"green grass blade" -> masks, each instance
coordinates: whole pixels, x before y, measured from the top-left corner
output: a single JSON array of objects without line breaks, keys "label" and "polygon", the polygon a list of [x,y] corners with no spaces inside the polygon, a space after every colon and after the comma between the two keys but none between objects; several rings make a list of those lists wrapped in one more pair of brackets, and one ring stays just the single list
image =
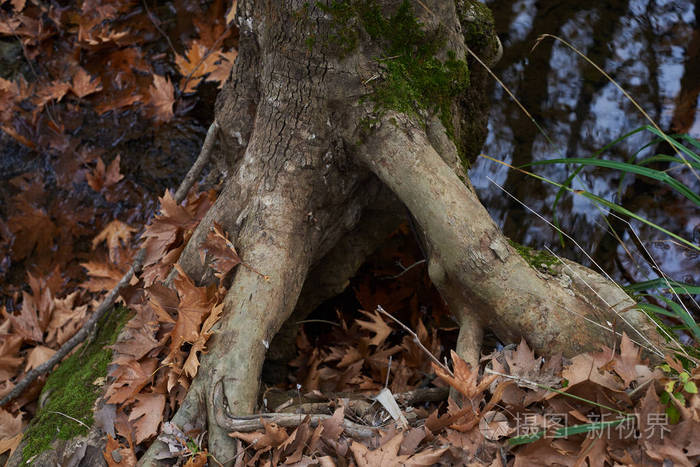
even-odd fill
[{"label": "green grass blade", "polygon": [[612,169],[627,173],[632,173],[654,179],[667,185],[700,207],[700,196],[688,187],[665,172],[629,163],[593,158],[569,158],[567,159],[552,159],[533,162],[531,165],[571,164],[581,164],[585,166],[594,166]]},{"label": "green grass blade", "polygon": [[699,150],[700,150],[700,141],[692,137],[687,134],[681,134],[677,136],[677,137],[686,141],[693,146]]},{"label": "green grass blade", "polygon": [[533,177],[551,184],[558,187],[563,187],[568,191],[585,197],[593,201],[601,204],[619,213],[639,221],[652,227],[662,232],[675,239],[694,250],[700,251],[700,246],[699,246],[660,226],[632,212],[625,208],[586,191],[574,190],[559,183],[542,176],[530,172],[526,172]]},{"label": "green grass blade", "polygon": [[[590,433],[607,429],[620,425],[620,424],[629,420],[634,420],[634,416],[629,416],[621,419],[609,421],[596,422],[559,428],[550,436],[554,438],[564,438],[579,434]],[[544,436],[545,432],[546,431],[542,430],[536,433],[514,437],[508,440],[509,446],[515,446],[532,443],[540,439]]]},{"label": "green grass blade", "polygon": [[668,316],[669,317],[676,318],[676,314],[662,307],[653,304],[647,303],[642,302],[637,304],[638,308],[642,309],[644,311],[660,315]]},{"label": "green grass blade", "polygon": [[[636,162],[637,165],[647,165],[654,162],[663,162],[676,163],[686,165],[686,163],[681,159],[677,157],[663,154],[658,154],[647,158],[646,158]],[[688,163],[695,169],[700,169],[700,163],[699,163],[693,161]]]},{"label": "green grass blade", "polygon": [[693,295],[700,294],[700,286],[669,280],[662,278],[657,278],[651,280],[640,282],[624,287],[626,291],[634,293],[644,291],[646,290],[665,289],[671,290],[678,294],[684,294]]},{"label": "green grass blade", "polygon": [[647,129],[654,134],[662,138],[670,144],[676,149],[697,162],[700,162],[700,156],[688,148],[673,137],[665,134],[653,127],[649,126],[648,125]]},{"label": "green grass blade", "polygon": [[700,327],[687,310],[677,303],[661,295],[656,296],[656,298],[665,303],[671,311],[675,313],[677,319],[681,320],[689,331],[692,333],[696,341],[700,341]]}]

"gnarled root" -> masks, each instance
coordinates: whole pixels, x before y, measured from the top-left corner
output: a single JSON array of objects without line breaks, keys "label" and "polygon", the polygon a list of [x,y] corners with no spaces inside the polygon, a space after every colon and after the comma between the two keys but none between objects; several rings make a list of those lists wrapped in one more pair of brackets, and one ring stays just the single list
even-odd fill
[{"label": "gnarled root", "polygon": [[[561,353],[569,356],[607,344],[610,348],[622,329],[651,354],[662,356],[663,341],[641,310],[629,309],[621,316],[618,302],[612,303],[590,299],[590,294],[583,294],[580,287],[564,284],[557,278],[538,273],[511,247],[476,197],[437,153],[422,130],[400,115],[389,115],[393,123],[386,119],[358,153],[359,158],[404,202],[422,229],[431,253],[431,278],[460,321],[467,327],[460,338],[465,349],[471,347],[465,340],[479,338],[474,319],[493,330],[502,340],[512,342],[524,337],[535,351],[541,354]],[[602,291],[617,288],[613,284],[588,270],[597,280],[594,285]],[[617,330],[606,323],[618,322]],[[634,304],[629,297],[626,304]]]}]

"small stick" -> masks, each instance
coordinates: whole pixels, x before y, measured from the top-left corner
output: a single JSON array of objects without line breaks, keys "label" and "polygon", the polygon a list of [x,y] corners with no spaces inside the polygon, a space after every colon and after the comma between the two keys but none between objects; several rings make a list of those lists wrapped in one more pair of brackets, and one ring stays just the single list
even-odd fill
[{"label": "small stick", "polygon": [[80,420],[73,417],[64,413],[56,411],[48,411],[51,413],[57,414],[65,417],[74,421],[83,426],[87,429],[91,429],[85,423]]},{"label": "small stick", "polygon": [[447,373],[451,376],[454,377],[453,373],[447,366],[442,363],[423,345],[415,332],[407,326],[387,312],[379,304],[377,307],[377,311],[383,314],[391,319],[401,326],[405,331],[411,334],[416,344],[432,361],[443,369]]},{"label": "small stick", "polygon": [[[72,337],[62,345],[56,353],[45,362],[29,371],[19,383],[7,394],[0,401],[0,408],[17,397],[40,376],[48,372],[79,344],[84,341],[100,320],[113,306],[121,291],[141,269],[145,256],[145,249],[141,248],[130,268],[111,291],[107,295],[92,315]],[[210,157],[219,125],[215,120],[209,129],[201,151],[197,159],[180,185],[174,197],[177,204],[181,203],[206,163]]]},{"label": "small stick", "polygon": [[128,271],[121,279],[118,283],[107,295],[95,311],[76,333],[69,340],[65,342],[53,356],[43,363],[29,371],[19,383],[7,394],[0,401],[0,406],[3,406],[17,397],[33,382],[40,376],[49,371],[79,344],[85,340],[100,319],[113,305],[121,289],[128,284],[133,276],[141,267],[146,251],[142,249],[139,253]]},{"label": "small stick", "polygon": [[184,178],[174,196],[175,200],[178,204],[184,200],[191,187],[199,176],[205,165],[209,162],[218,131],[220,127],[216,119],[210,126],[207,132],[202,148],[198,157]]},{"label": "small stick", "polygon": [[174,59],[177,55],[177,51],[176,51],[170,38],[163,30],[158,24],[159,20],[150,10],[147,4],[147,0],[141,0],[144,7],[148,17],[153,25],[158,31],[166,40],[173,54]]},{"label": "small stick", "polygon": [[[301,414],[277,413],[266,413],[247,416],[233,417],[228,417],[222,427],[228,430],[233,430],[241,432],[249,432],[258,430],[264,428],[264,422],[276,424],[283,427],[295,427],[299,425],[308,417],[311,426],[315,427],[320,423],[333,417],[331,415],[321,414],[309,414],[305,415]],[[379,434],[379,427],[374,427],[362,425],[343,419],[342,423],[345,434],[352,438],[365,439],[369,439]]]}]

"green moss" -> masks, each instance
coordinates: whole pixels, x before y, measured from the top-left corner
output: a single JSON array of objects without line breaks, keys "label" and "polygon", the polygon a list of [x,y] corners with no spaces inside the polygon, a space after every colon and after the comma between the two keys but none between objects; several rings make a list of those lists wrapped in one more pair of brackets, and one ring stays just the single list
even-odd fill
[{"label": "green moss", "polygon": [[456,3],[458,16],[459,18],[466,44],[474,50],[482,51],[487,50],[495,46],[493,34],[494,19],[491,10],[484,4],[477,0],[461,0]]},{"label": "green moss", "polygon": [[344,1],[335,1],[326,6],[318,1],[317,5],[320,10],[330,15],[333,19],[333,31],[329,36],[327,41],[323,44],[325,48],[330,48],[342,58],[354,50],[357,46],[359,39],[358,20],[359,16],[354,5]]},{"label": "green moss", "polygon": [[89,432],[84,426],[68,417],[79,420],[87,426],[91,426],[93,422],[93,405],[100,392],[99,378],[104,378],[107,373],[107,367],[112,358],[112,350],[105,347],[114,343],[120,331],[130,316],[129,309],[117,307],[99,322],[99,332],[87,346],[83,345],[64,361],[59,366],[48,378],[44,386],[40,400],[45,397],[45,403],[34,418],[25,433],[23,439],[26,443],[23,452],[24,463],[49,448],[55,439],[69,439]]},{"label": "green moss", "polygon": [[522,245],[509,239],[510,245],[534,268],[549,273],[552,266],[561,263],[556,257],[546,252]]},{"label": "green moss", "polygon": [[424,123],[428,113],[435,113],[441,120],[450,138],[454,140],[454,126],[452,122],[452,105],[456,97],[464,93],[469,85],[469,71],[465,61],[457,58],[453,51],[448,51],[444,60],[437,57],[446,46],[446,33],[442,27],[427,30],[416,17],[410,2],[404,0],[393,14],[385,16],[375,0],[347,0],[334,2],[327,6],[318,7],[333,17],[334,25],[331,41],[340,47],[339,52],[341,56],[355,49],[363,35],[378,46],[382,53],[376,60],[382,79],[373,81],[373,91],[366,97],[375,104],[374,109],[379,116],[390,109],[413,116]]}]

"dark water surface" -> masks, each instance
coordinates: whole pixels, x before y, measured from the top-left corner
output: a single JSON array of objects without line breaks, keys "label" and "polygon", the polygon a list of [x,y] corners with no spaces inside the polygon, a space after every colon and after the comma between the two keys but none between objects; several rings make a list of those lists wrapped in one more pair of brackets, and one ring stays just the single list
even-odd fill
[{"label": "dark water surface", "polygon": [[[609,73],[666,132],[688,133],[700,139],[700,110],[697,103],[700,90],[700,1],[589,1],[584,3],[553,0],[489,1],[504,48],[504,57],[494,70],[543,128],[551,143],[498,85],[494,88],[488,139],[482,151],[490,156],[517,166],[538,160],[567,157],[586,157],[622,135],[649,122],[611,82],[564,45],[548,37],[531,51],[539,36],[547,33],[563,37]],[[556,210],[563,228],[613,276],[623,281],[644,280],[658,276],[641,257],[633,241],[634,234],[667,274],[678,280],[700,284],[700,259],[696,252],[671,242],[666,235],[637,222],[627,225],[581,196],[567,195]],[[585,257],[570,241],[563,249],[554,230],[499,189],[497,183],[550,222],[557,188],[480,157],[470,173],[480,197],[508,237],[541,249],[546,245],[570,257],[587,262]],[[700,210],[675,193],[652,181],[628,176],[623,180],[614,170],[586,168],[574,188],[587,190],[617,203],[691,241],[700,242]],[[653,139],[651,134],[642,131],[606,153],[605,158],[626,161]],[[654,165],[654,169],[669,169],[695,192],[700,192],[700,180],[686,168]],[[559,165],[535,167],[534,172],[562,183],[570,171]],[[668,146],[656,143],[638,153],[638,159],[660,153],[673,154]],[[608,223],[614,226],[634,256],[630,259],[608,231]]]}]

